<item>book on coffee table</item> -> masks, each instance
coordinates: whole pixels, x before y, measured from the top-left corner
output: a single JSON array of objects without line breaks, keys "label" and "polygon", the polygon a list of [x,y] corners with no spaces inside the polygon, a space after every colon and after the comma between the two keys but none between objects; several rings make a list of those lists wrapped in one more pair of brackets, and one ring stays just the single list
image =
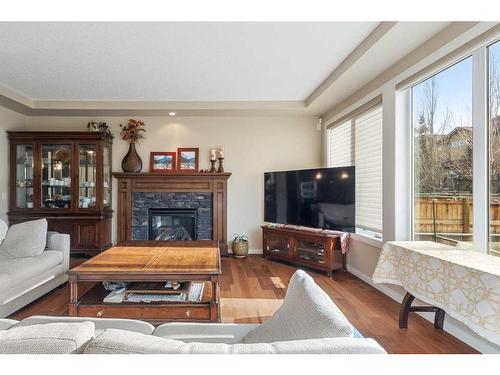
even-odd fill
[{"label": "book on coffee table", "polygon": [[191,284],[190,280],[184,282],[138,282],[130,284],[125,293],[125,298],[127,299],[128,294],[132,293],[136,294],[165,294],[178,295],[189,292]]},{"label": "book on coffee table", "polygon": [[[163,291],[159,292],[154,290],[142,289],[136,290],[124,289],[113,291],[104,298],[103,302],[108,303],[135,302],[143,302],[147,303],[156,302],[180,302],[184,301],[193,302],[201,302],[205,284],[202,282],[189,282],[188,288],[184,287],[178,289],[182,291],[175,293],[166,293]],[[137,283],[140,284],[158,284],[156,283]]]}]

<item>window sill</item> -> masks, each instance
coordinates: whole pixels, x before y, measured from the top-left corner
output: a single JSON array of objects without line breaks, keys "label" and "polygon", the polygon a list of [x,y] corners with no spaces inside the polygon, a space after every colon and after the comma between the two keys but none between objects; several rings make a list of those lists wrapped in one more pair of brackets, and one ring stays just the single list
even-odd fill
[{"label": "window sill", "polygon": [[378,238],[375,238],[371,236],[359,233],[351,233],[351,238],[356,241],[362,242],[371,246],[376,247],[381,249],[383,245],[383,240]]}]

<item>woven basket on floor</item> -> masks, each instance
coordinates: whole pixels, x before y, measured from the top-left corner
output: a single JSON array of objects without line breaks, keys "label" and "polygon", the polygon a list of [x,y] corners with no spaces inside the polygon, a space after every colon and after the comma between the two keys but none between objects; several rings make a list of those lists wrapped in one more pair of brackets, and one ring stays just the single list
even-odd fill
[{"label": "woven basket on floor", "polygon": [[243,258],[247,257],[249,249],[249,242],[247,241],[233,241],[232,245],[233,255],[237,258]]}]

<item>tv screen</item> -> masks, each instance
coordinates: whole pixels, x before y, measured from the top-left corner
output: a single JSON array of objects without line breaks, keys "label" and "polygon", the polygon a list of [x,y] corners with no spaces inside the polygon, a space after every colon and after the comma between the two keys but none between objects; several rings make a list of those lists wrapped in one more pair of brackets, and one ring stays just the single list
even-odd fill
[{"label": "tv screen", "polygon": [[275,172],[266,172],[264,176],[265,192],[265,206],[264,221],[272,223],[289,224],[326,229],[354,232],[355,228],[355,166],[329,168]]}]

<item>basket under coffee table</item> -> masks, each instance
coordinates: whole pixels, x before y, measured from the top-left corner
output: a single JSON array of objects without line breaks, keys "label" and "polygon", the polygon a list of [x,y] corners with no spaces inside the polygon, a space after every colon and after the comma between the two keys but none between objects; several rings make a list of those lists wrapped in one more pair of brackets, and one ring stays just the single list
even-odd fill
[{"label": "basket under coffee table", "polygon": [[[216,241],[125,241],[90,259],[69,271],[70,293],[69,316],[141,319],[156,324],[172,321],[213,322],[220,322],[220,280],[221,268],[219,247]],[[134,302],[106,303],[102,301],[109,292],[102,285],[102,281],[149,282],[163,282],[168,280],[205,282],[204,291],[200,302]],[[97,284],[89,288],[89,283]]]}]

